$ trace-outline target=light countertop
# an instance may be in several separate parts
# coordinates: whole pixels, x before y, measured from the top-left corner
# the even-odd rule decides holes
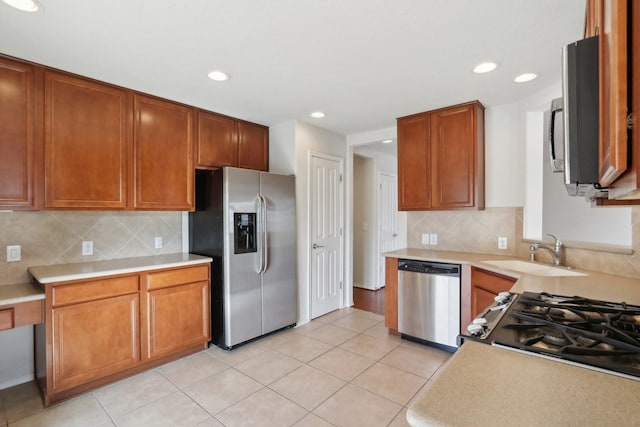
[[[74,280],[86,279],[110,275],[132,273],[143,271],[185,266],[212,262],[212,258],[185,253],[176,253],[163,255],[115,259],[81,263],[59,264],[29,267],[28,271],[39,283],[43,284]]]
[[[501,267],[494,266],[482,261],[503,260],[511,260],[518,259],[513,256],[505,256],[460,252],[426,250],[407,248],[384,253],[385,257],[390,257],[465,264],[513,277],[518,279],[510,291],[515,293],[532,292],[546,292],[559,295],[578,295],[590,298],[609,301],[624,302],[631,304],[640,305],[640,279],[614,275],[585,270],[573,270],[587,274],[583,276],[539,276],[527,274]]]
[[[414,426],[619,426],[640,425],[638,410],[640,406],[640,381],[622,378],[612,375],[495,347],[485,344],[467,341],[417,396],[407,412],[407,420]]]
[[[18,284],[4,285],[0,286],[0,306],[19,304],[31,301],[44,299],[45,295],[43,291],[30,283]]]

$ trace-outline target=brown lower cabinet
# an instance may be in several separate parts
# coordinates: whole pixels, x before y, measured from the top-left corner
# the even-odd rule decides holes
[[[395,331],[398,331],[398,258],[385,257],[385,326]]]
[[[45,284],[45,323],[36,326],[36,374],[47,406],[97,387],[205,348],[210,338],[210,299],[209,295],[210,264],[182,267],[121,275],[108,276],[92,279]]]
[[[494,302],[494,298],[502,291],[509,291],[513,286],[517,279],[511,277],[473,267],[471,269],[471,309],[470,319],[473,319]]]

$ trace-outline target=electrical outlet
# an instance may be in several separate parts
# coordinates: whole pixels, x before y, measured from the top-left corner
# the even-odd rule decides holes
[[[82,255],[85,256],[89,256],[93,255],[93,241],[82,241]]]
[[[6,256],[6,261],[9,262],[16,262],[21,261],[21,246],[19,245],[8,245],[6,248],[7,253]]]
[[[424,233],[422,234],[421,243],[424,245],[429,245],[430,235],[426,233]]]
[[[156,236],[155,239],[155,249],[161,249],[163,246],[163,240],[162,236]]]
[[[508,246],[508,242],[507,237],[498,237],[498,249],[503,250],[507,250]]]
[[[429,244],[432,245],[437,245],[438,243],[438,235],[437,233],[433,233],[429,235]]]

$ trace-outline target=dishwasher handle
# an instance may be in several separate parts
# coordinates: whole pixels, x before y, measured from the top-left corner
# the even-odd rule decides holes
[[[400,259],[398,261],[398,270],[426,274],[446,276],[460,276],[460,265],[454,264],[429,262],[414,260]]]

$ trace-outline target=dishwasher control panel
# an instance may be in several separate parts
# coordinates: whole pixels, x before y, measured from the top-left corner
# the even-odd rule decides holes
[[[400,259],[398,262],[398,270],[418,273],[440,275],[460,276],[460,265],[454,264],[442,263],[428,262],[416,260]]]

